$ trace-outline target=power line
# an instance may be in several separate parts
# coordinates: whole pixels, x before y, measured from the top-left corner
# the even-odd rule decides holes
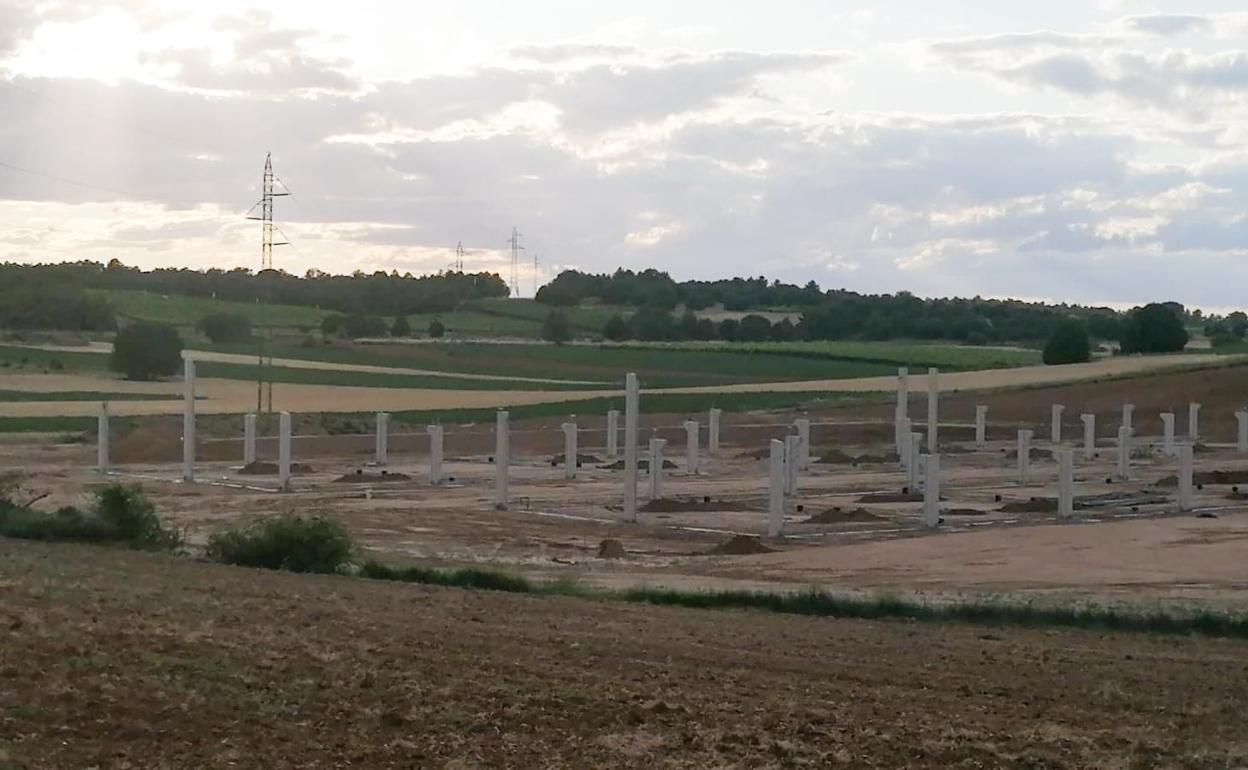
[[[38,177],[81,188],[110,193],[157,203],[165,203],[172,202],[199,205],[205,202],[171,197],[159,197],[120,189],[72,179],[31,169],[0,161],[0,167]]]

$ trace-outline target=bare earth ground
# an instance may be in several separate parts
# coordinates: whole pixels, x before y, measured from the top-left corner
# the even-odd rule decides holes
[[[1248,762],[1242,707],[1248,700],[1248,643],[1200,639],[803,618],[730,611],[704,612],[259,572],[101,548],[39,545],[0,540],[0,617],[6,638],[0,668],[0,765],[17,768],[667,767],[1229,768]]]
[[[274,409],[295,412],[363,412],[381,410],[480,408],[570,401],[613,395],[613,391],[543,391],[539,390],[485,391],[353,387],[295,384],[274,385]],[[950,392],[1072,382],[1166,370],[1170,368],[1234,363],[1238,358],[1198,354],[1180,354],[1167,356],[1109,358],[1081,364],[949,373],[940,376],[940,389]],[[0,389],[46,392],[56,390],[116,392],[159,392],[180,393],[180,383],[147,384],[126,382],[106,376],[37,375],[0,373]],[[667,389],[643,392],[660,393],[722,393],[819,391],[861,393],[896,390],[896,377],[874,377],[854,379],[781,382]],[[255,407],[255,383],[232,380],[204,379],[198,380],[198,411],[205,414],[243,413]],[[28,402],[0,403],[0,416],[87,416],[97,414],[100,406],[92,402]],[[110,412],[119,415],[180,414],[181,404],[174,401],[122,401],[110,405]],[[910,378],[911,389],[921,393],[927,385],[924,375]]]

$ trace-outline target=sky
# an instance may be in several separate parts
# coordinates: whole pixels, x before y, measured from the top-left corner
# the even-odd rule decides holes
[[[1117,306],[1171,300],[1213,311],[1243,308],[1248,264],[1248,12],[1237,2],[1114,0],[1015,2],[636,0],[629,2],[317,2],[0,0],[0,261],[118,260],[142,267],[259,268],[260,225],[245,216],[258,199],[266,152],[291,196],[277,199],[274,219],[292,245],[275,248],[274,265],[286,271],[434,273],[452,267],[457,242],[466,248],[465,269],[511,273],[507,239],[515,226],[521,234],[520,295],[564,270],[663,269],[679,279],[757,276],[871,293],[1006,297]]]

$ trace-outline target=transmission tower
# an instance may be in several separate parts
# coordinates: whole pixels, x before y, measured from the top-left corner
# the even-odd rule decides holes
[[[277,197],[288,196],[288,191],[275,192],[274,185],[275,179],[272,167],[271,153],[266,153],[266,158],[262,180],[262,199],[251,208],[253,212],[258,205],[260,209],[259,215],[248,214],[248,219],[262,221],[262,248],[261,271],[272,269],[272,248],[276,245],[287,245],[287,241],[273,242],[274,229],[273,220],[273,199]]]
[[[539,259],[537,254],[535,252],[533,263],[533,293],[534,299],[536,299],[538,287],[539,273]]]
[[[455,269],[461,273],[464,271],[464,261],[466,254],[466,252],[461,240],[457,245],[456,250]]]
[[[511,237],[506,242],[510,244],[511,250],[511,282],[510,286],[512,298],[518,298],[520,294],[519,265],[519,251],[524,250],[524,247],[520,245],[519,240],[522,234],[518,232],[517,228],[513,226]]]

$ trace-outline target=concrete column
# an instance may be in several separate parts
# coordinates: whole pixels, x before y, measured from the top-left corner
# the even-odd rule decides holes
[[[1124,403],[1122,409],[1122,416],[1121,427],[1125,427],[1129,430],[1133,430],[1133,425],[1132,421],[1134,408],[1135,408],[1134,404]]]
[[[710,408],[708,418],[708,450],[709,454],[714,455],[718,454],[720,447],[720,429],[722,413],[722,409],[716,408]]]
[[[575,479],[578,465],[578,447],[577,424],[564,422],[561,427],[564,434],[565,479]]]
[[[1124,426],[1119,428],[1118,437],[1118,477],[1122,480],[1128,480],[1130,469],[1131,437],[1132,432],[1130,428]]]
[[[939,506],[940,490],[940,458],[938,454],[931,454],[923,456],[924,482],[923,518],[926,526],[930,528],[938,527],[940,510]]]
[[[1059,445],[1062,441],[1062,420],[1065,406],[1060,404],[1053,404],[1051,407],[1051,443]]]
[[[195,362],[187,357],[184,361],[184,403],[183,426],[183,481],[192,483],[195,479],[196,427],[195,398]]]
[[[686,434],[686,472],[691,475],[697,473],[699,462],[699,424],[693,420],[688,420],[684,422],[684,427]]]
[[[637,521],[636,495],[637,491],[637,440],[639,414],[639,388],[636,373],[628,373],[626,377],[625,410],[625,441],[624,494],[623,513],[626,521]]]
[[[786,472],[785,467],[785,446],[783,441],[772,439],[770,443],[770,470],[768,524],[768,537],[779,537],[783,527],[784,493]]]
[[[1237,421],[1237,451],[1241,453],[1248,453],[1248,411],[1244,410],[1235,411],[1235,417]]]
[[[606,454],[608,459],[614,459],[618,457],[618,433],[619,411],[611,408],[607,413],[606,430]]]
[[[109,454],[110,442],[109,417],[106,402],[97,418],[97,468],[100,473],[108,473],[110,462]]]
[[[243,459],[244,465],[250,465],[256,461],[257,418],[254,413],[244,415],[244,438]]]
[[[900,367],[898,371],[896,403],[895,410],[895,450],[900,456],[908,438],[905,434],[908,430],[904,427],[909,419],[908,410],[908,368]]]
[[[911,457],[912,453],[911,449],[913,433],[910,426],[910,420],[906,419],[902,425],[903,430],[902,434],[900,450],[898,453],[899,465],[903,470],[911,468]]]
[[[1081,415],[1081,419],[1084,427],[1084,454],[1085,460],[1090,460],[1094,458],[1095,454],[1095,426],[1096,418],[1095,414],[1090,414],[1086,413]]]
[[[662,491],[664,471],[664,461],[663,450],[667,442],[663,439],[657,438],[651,438],[649,444],[649,466],[650,500],[656,500],[662,498]]]
[[[1017,454],[1018,484],[1025,487],[1029,482],[1030,452],[1033,431],[1029,430],[1019,430],[1017,438]]]
[[[910,458],[907,470],[907,485],[910,493],[915,495],[920,489],[920,481],[922,468],[921,457],[921,450],[922,434],[914,431],[910,436],[908,449]]]
[[[977,447],[982,448],[986,445],[986,418],[989,408],[985,405],[977,405],[975,411],[975,443]]]
[[[387,465],[388,461],[388,438],[389,414],[384,412],[377,412],[376,417],[375,452],[375,464],[381,466]]]
[[[1189,403],[1188,420],[1188,437],[1190,442],[1195,443],[1199,437],[1199,413],[1201,408],[1201,404],[1196,402]]]
[[[1174,429],[1175,417],[1174,413],[1163,413],[1160,415],[1163,425],[1163,453],[1168,456],[1175,456],[1175,431]]]
[[[292,472],[292,440],[291,415],[287,412],[280,412],[279,417],[279,459],[278,478],[280,487],[284,490],[289,490]]]
[[[928,426],[927,445],[929,453],[935,454],[938,449],[938,418],[939,384],[938,380],[939,372],[937,368],[928,368]]]
[[[444,433],[442,425],[431,425],[427,427],[427,432],[430,438],[430,451],[429,480],[431,485],[440,485],[442,474]]]
[[[1055,450],[1058,462],[1059,474],[1058,515],[1062,518],[1068,518],[1072,516],[1074,511],[1073,502],[1073,487],[1074,449],[1062,447]]]
[[[1194,500],[1193,465],[1194,467],[1193,446],[1190,442],[1178,447],[1177,453],[1179,460],[1178,489],[1178,510],[1182,512],[1191,511],[1195,507]]]
[[[787,435],[784,440],[785,448],[786,492],[788,496],[795,496],[798,486],[800,447],[800,437],[793,435]]]
[[[496,416],[496,443],[494,456],[495,468],[495,501],[496,507],[503,510],[507,509],[509,498],[509,466],[510,458],[509,435],[509,411],[499,410]]]
[[[811,423],[809,419],[805,418],[798,418],[795,423],[800,443],[798,451],[798,466],[799,470],[804,471],[808,470],[810,464],[811,446]]]

